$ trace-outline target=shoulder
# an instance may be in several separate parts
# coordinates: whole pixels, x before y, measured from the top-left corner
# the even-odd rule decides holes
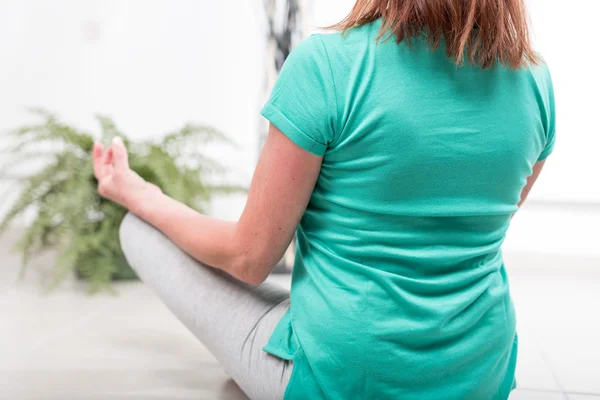
[[[548,88],[552,87],[552,81],[548,65],[544,59],[540,57],[541,61],[536,65],[528,67],[530,73],[536,82],[540,87],[548,87]]]
[[[542,59],[538,65],[532,66],[528,69],[531,75],[535,91],[538,95],[542,102],[544,107],[549,115],[554,115],[554,89],[550,72],[550,70],[546,62]]]
[[[321,34],[313,34],[303,40],[297,45],[294,48],[290,55],[290,58],[308,58],[315,59],[322,56],[326,55],[326,51],[324,42]]]
[[[538,101],[540,110],[545,118],[545,126],[547,134],[554,137],[555,121],[555,101],[554,90],[549,68],[545,60],[541,59],[539,64],[529,67],[527,72],[530,74],[534,92]]]
[[[347,38],[340,33],[315,33],[300,42],[293,50],[284,63],[284,69],[293,70],[306,70],[317,71],[322,75],[328,76],[341,74],[346,67],[356,59],[357,53],[352,51],[353,46],[348,46]]]
[[[342,75],[346,73],[353,63],[360,59],[360,54],[364,52],[364,47],[367,45],[366,40],[358,40],[358,32],[354,30],[350,30],[346,35],[339,32],[325,33],[315,33],[305,39],[296,46],[286,61],[289,66],[295,65],[297,67],[312,68],[316,68],[322,71],[328,71],[336,76]]]
[[[351,29],[344,33],[338,32],[315,33],[311,35],[298,44],[292,53],[308,57],[329,57],[331,58],[355,55],[357,51],[375,41],[378,34],[378,26],[373,23]]]
[[[296,45],[286,60],[283,67],[284,70],[309,70],[320,69],[327,66],[329,62],[328,55],[320,35],[315,34],[308,37]]]

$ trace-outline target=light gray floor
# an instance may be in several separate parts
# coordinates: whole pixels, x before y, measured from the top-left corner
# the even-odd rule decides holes
[[[245,399],[244,395],[225,374],[207,350],[194,339],[145,286],[137,283],[117,285],[118,297],[104,294],[89,298],[76,282],[68,282],[50,296],[41,294],[40,283],[48,278],[35,267],[23,282],[16,284],[18,256],[8,255],[6,239],[0,242],[0,313],[3,321],[0,326],[0,399],[113,400]],[[512,395],[511,400],[587,400],[600,399],[600,259],[548,256],[529,254],[506,254],[517,309],[520,338],[520,356],[518,368],[519,389]],[[50,255],[37,261],[38,266],[52,263]],[[287,277],[274,277],[283,286],[289,285]]]

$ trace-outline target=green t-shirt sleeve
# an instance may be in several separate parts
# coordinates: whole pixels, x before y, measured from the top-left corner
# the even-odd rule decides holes
[[[292,52],[286,60],[271,94],[270,98],[260,113],[295,143],[305,150],[317,155],[324,155],[329,144],[333,141],[336,116],[336,103],[333,76],[326,49],[320,35],[313,35],[301,42]]]
[[[537,161],[545,160],[553,151],[555,143],[555,103],[553,85],[549,70],[545,65],[544,70],[545,96],[544,100],[545,106],[545,123],[546,143]]]

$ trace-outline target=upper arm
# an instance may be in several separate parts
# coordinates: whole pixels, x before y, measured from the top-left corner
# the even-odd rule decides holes
[[[332,70],[325,45],[320,36],[313,35],[299,44],[286,60],[270,97],[261,114],[271,122],[269,134],[259,160],[251,186],[248,201],[237,228],[238,239],[246,256],[241,258],[247,273],[252,274],[250,281],[258,282],[265,278],[283,255],[307,206],[319,174],[323,156],[334,139],[337,122],[337,102]]]
[[[319,35],[313,35],[301,42],[293,51],[286,60],[269,99],[261,112],[263,116],[279,129],[298,146],[311,153],[322,156],[335,138],[338,124],[337,113],[337,97],[333,74],[328,54],[323,41]]]
[[[520,207],[526,199],[533,186],[540,174],[542,170],[546,160],[542,160],[537,162],[533,167],[532,174],[527,179],[526,185],[523,187],[518,205]]]
[[[544,127],[545,139],[542,150],[538,158],[538,162],[543,161],[551,154],[554,148],[556,137],[556,115],[554,91],[551,75],[547,65],[545,64],[537,67],[535,71],[536,80],[539,86],[540,94],[542,101],[541,107],[542,121]]]
[[[544,127],[545,141],[536,163],[534,164],[531,175],[527,179],[526,185],[523,187],[518,205],[520,207],[526,199],[533,186],[540,174],[547,158],[552,152],[554,148],[556,137],[556,116],[554,92],[550,72],[547,65],[543,64],[534,70],[537,82],[540,88],[541,97],[543,101],[541,105],[542,122]]]
[[[236,234],[241,251],[245,254],[245,273],[250,276],[249,281],[258,282],[263,281],[283,255],[291,240],[309,201],[320,171],[322,157],[304,150],[293,142],[271,123],[268,135],[253,177],[246,206],[236,228]]]

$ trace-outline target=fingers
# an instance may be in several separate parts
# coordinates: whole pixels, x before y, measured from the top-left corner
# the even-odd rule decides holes
[[[93,148],[92,152],[92,156],[94,172],[95,177],[99,180],[104,176],[103,171],[102,165],[102,161],[104,154],[104,147],[101,143],[95,142]]]
[[[92,157],[95,177],[100,181],[108,175],[112,174],[113,170],[124,170],[129,168],[128,161],[128,155],[127,150],[121,138],[119,137],[115,137],[111,146],[106,151],[101,143],[94,143],[92,153]]]
[[[121,138],[117,136],[113,139],[113,143],[110,148],[112,150],[113,158],[113,165],[116,170],[124,170],[129,169],[128,159],[128,155],[127,150]]]
[[[105,152],[101,162],[102,168],[103,166],[105,170],[108,166],[112,167],[113,159],[113,149],[111,145]]]

